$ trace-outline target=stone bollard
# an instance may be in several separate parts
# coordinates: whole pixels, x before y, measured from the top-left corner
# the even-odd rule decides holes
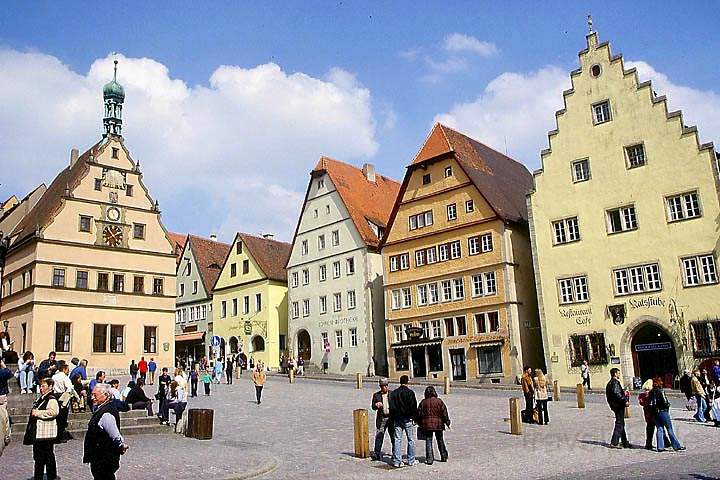
[[[450,380],[448,376],[446,375],[444,379],[444,395],[446,395],[450,394],[451,389],[450,388]]]
[[[579,409],[584,409],[585,407],[585,394],[583,386],[583,384],[577,384],[576,386],[577,404]]]
[[[511,434],[516,435],[522,435],[522,420],[521,415],[520,402],[517,397],[513,397],[509,399],[510,411],[510,420]]]
[[[289,369],[288,372],[289,383],[293,384],[295,380],[295,376],[294,369]]]
[[[559,401],[560,399],[560,390],[559,381],[554,379],[553,384],[553,400],[555,401]]]
[[[369,445],[368,409],[357,409],[353,411],[354,435],[354,452],[356,457],[361,458],[368,458],[370,450]]]
[[[356,388],[358,389],[362,389],[363,387],[363,377],[361,373],[357,373],[356,376]]]

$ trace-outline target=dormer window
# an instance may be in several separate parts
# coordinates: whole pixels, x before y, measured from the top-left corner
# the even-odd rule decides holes
[[[431,174],[428,173],[423,175],[422,180],[423,185],[426,185],[431,183]]]
[[[444,169],[444,177],[447,178],[452,176],[453,175],[453,171],[452,166],[446,166]]]
[[[324,180],[325,179],[321,179],[319,180],[318,181],[318,187],[317,185],[318,190],[323,188],[325,187]]]

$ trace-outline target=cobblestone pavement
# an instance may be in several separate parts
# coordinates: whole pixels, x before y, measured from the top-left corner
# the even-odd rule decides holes
[[[368,381],[362,391],[355,390],[354,383],[321,381],[300,378],[292,386],[282,377],[269,377],[261,406],[254,403],[254,390],[246,375],[232,385],[213,385],[213,396],[191,399],[190,408],[215,408],[214,439],[200,441],[173,435],[127,436],[131,449],[123,459],[118,478],[122,480],[210,478],[214,479],[251,478],[273,479],[324,478],[477,478],[720,478],[720,464],[716,459],[720,429],[692,422],[692,414],[679,408],[671,411],[679,439],[689,448],[685,453],[655,453],[643,449],[613,450],[606,447],[612,428],[613,418],[601,396],[589,396],[586,410],[578,410],[568,394],[563,401],[549,403],[550,426],[524,426],[523,436],[509,435],[508,399],[514,392],[499,390],[456,389],[444,398],[454,426],[446,435],[450,458],[448,463],[422,464],[397,470],[390,468],[388,457],[383,463],[353,457],[352,409],[367,408],[376,386]],[[32,472],[31,448],[15,443],[6,449],[0,461],[0,479],[30,479]],[[81,479],[90,478],[89,469],[80,463],[82,443],[74,441],[57,447],[59,474],[65,478]],[[632,418],[627,420],[630,439],[636,446],[644,443],[644,422],[641,410],[633,397]],[[417,442],[418,459],[424,460],[424,442]],[[424,387],[415,387],[418,400]],[[372,434],[374,415],[370,412]],[[390,449],[386,438],[385,452]]]

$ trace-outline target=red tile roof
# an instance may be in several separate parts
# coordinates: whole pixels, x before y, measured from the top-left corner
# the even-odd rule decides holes
[[[527,221],[526,195],[533,187],[532,175],[523,164],[471,138],[448,127],[438,123],[434,127],[427,139],[412,163],[411,168],[445,154],[452,155],[494,210],[504,221]]]
[[[369,225],[368,220],[381,227],[386,227],[401,185],[396,181],[380,174],[375,173],[375,182],[368,181],[361,168],[323,156],[310,174],[314,177],[327,172],[335,186],[365,244],[372,247],[379,247],[380,239],[375,234]]]
[[[184,250],[187,238],[187,234],[178,233],[167,231],[167,236],[171,242],[173,249],[174,253],[176,256],[176,262],[179,264],[183,250]]]
[[[201,237],[193,235],[188,235],[189,246],[192,250],[194,256],[205,288],[208,293],[212,290],[222,270],[223,264],[230,250],[231,245]]]
[[[73,166],[68,166],[58,174],[37,203],[15,228],[10,236],[17,236],[12,240],[14,245],[32,237],[40,230],[48,225],[61,208],[66,187],[71,193],[89,171],[88,159],[96,154],[101,142],[94,145],[80,156]]]
[[[287,275],[285,267],[288,261],[291,251],[292,245],[288,243],[251,235],[244,233],[238,233],[234,245],[238,238],[243,241],[243,247],[247,249],[249,254],[255,261],[268,279],[277,281],[287,283]]]

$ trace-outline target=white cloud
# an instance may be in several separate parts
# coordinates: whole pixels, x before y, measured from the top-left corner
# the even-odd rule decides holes
[[[237,229],[258,233],[271,231],[284,240],[291,237],[311,168],[322,153],[357,163],[377,152],[370,91],[360,85],[354,75],[333,67],[323,80],[301,73],[287,73],[273,62],[252,68],[224,65],[215,69],[206,85],[188,86],[184,81],[172,77],[167,67],[153,59],[120,57],[118,80],[126,89],[123,135],[132,155],[141,162],[150,191],[160,202],[168,228],[219,228],[229,235]],[[0,149],[3,168],[12,162],[13,169],[1,168],[3,189],[22,194],[41,181],[47,182],[66,165],[71,147],[87,148],[99,139],[102,132],[102,85],[112,77],[112,57],[97,59],[86,74],[77,73],[52,56],[0,48]],[[190,218],[198,202],[208,208],[197,208],[198,216]]]
[[[667,95],[669,111],[678,110],[683,110],[683,119],[686,125],[696,125],[702,142],[720,141],[720,117],[718,113],[720,109],[720,94],[707,90],[700,90],[685,86],[675,84],[664,74],[657,71],[650,65],[643,61],[629,61],[624,63],[626,69],[636,67],[640,81],[652,80],[652,89],[659,95]]]
[[[522,162],[532,170],[539,167],[539,152],[548,146],[547,133],[556,127],[554,112],[563,107],[562,91],[570,87],[569,72],[557,66],[547,66],[537,71],[526,74],[516,73],[504,73],[492,80],[475,100],[455,105],[447,112],[437,115],[435,119],[501,151]],[[720,95],[712,91],[703,91],[675,84],[667,77],[643,61],[625,63],[626,68],[637,67],[640,81],[652,80],[654,89],[659,95],[667,94],[670,111],[682,108],[686,125],[697,124],[701,139],[711,141],[720,139],[720,117],[716,114],[720,109]]]
[[[454,105],[449,112],[437,115],[434,121],[443,123],[464,133],[503,152],[533,168],[539,164],[539,151],[547,145],[547,132],[555,127],[554,112],[562,106],[562,91],[570,86],[569,73],[557,66],[547,66],[531,74],[504,73],[491,81],[474,101]]]
[[[414,61],[418,56],[420,52],[420,48],[409,48],[411,49],[404,50],[399,52],[398,55],[402,58],[410,62]]]
[[[445,37],[444,42],[444,48],[449,51],[463,51],[472,52],[484,57],[490,57],[495,55],[498,53],[498,49],[494,43],[480,40],[477,38],[469,35],[458,33],[453,33]]]

